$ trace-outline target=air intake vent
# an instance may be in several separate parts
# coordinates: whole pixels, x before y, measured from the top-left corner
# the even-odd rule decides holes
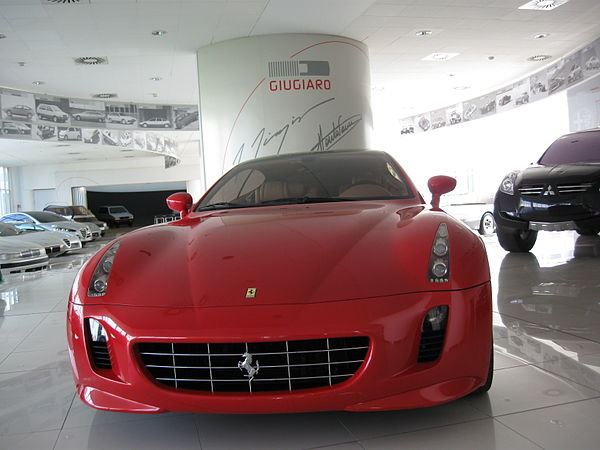
[[[427,314],[423,322],[419,347],[419,351],[417,361],[420,363],[432,362],[437,360],[442,352],[444,341],[448,315],[448,306],[440,306],[431,309]]]
[[[242,343],[177,343],[173,342],[149,343],[140,343],[137,347],[142,362],[149,373],[158,383],[178,389],[185,389],[210,392],[257,392],[290,391],[331,386],[347,380],[353,376],[363,363],[369,347],[369,339],[365,337],[344,337],[338,338],[289,341]]]
[[[87,56],[86,57],[82,57],[74,58],[75,63],[81,65],[91,65],[108,64],[108,60],[107,57]]]
[[[107,342],[91,342],[91,358],[95,366],[100,369],[112,369],[108,348]]]

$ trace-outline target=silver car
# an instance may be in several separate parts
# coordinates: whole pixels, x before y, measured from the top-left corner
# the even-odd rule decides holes
[[[25,245],[32,243],[43,246],[48,256],[52,257],[60,255],[66,252],[68,248],[66,243],[60,233],[48,231],[37,233],[26,232],[21,230],[13,225],[5,223],[0,223],[0,239],[4,241],[19,242]]]
[[[71,252],[78,250],[82,248],[82,243],[80,239],[75,234],[63,231],[50,232],[52,233],[56,233],[61,236],[63,240],[67,247],[66,253]],[[24,222],[22,223],[14,223],[10,224],[22,231],[29,233],[44,233],[48,232],[45,228],[31,222]]]
[[[89,242],[93,240],[92,232],[87,224],[70,221],[65,220],[62,216],[51,212],[43,211],[27,211],[23,212],[10,213],[0,217],[0,222],[9,223],[20,223],[31,222],[39,225],[49,231],[63,231],[74,234],[84,243]]]
[[[5,239],[0,239],[0,271],[3,276],[14,273],[39,271],[47,268],[49,259],[44,248],[40,244],[16,242]]]

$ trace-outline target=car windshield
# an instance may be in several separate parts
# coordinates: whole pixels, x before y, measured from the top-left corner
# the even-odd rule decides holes
[[[73,206],[73,213],[76,215],[85,215],[90,216],[94,214],[90,211],[90,210],[83,206]]]
[[[197,211],[209,209],[221,209],[241,207],[266,206],[276,204],[310,203],[375,199],[401,199],[412,198],[413,194],[396,163],[383,153],[377,152],[328,152],[325,153],[301,154],[255,160],[241,164],[230,171],[210,190],[197,207]]]
[[[546,165],[553,165],[569,163],[579,163],[600,162],[600,132],[583,132],[564,136],[555,141],[546,151],[539,160],[537,164]]]
[[[9,236],[14,236],[20,234],[20,232],[18,229],[11,225],[3,223],[0,223],[0,236],[4,237]]]
[[[118,206],[114,207],[110,207],[109,210],[112,213],[128,213],[128,211],[125,207],[121,206]]]
[[[43,212],[25,212],[29,215],[38,221],[42,223],[61,222],[66,220],[65,218],[57,214],[50,212],[45,211]]]

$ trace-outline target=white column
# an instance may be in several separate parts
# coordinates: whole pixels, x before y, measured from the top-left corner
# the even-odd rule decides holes
[[[367,47],[358,41],[338,36],[305,34],[280,34],[230,40],[198,49],[198,63],[201,119],[205,175],[209,186],[223,173],[236,164],[245,160],[271,155],[300,152],[369,148],[372,125],[370,102],[370,77]]]

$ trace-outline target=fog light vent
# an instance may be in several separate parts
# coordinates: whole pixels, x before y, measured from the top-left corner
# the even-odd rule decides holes
[[[86,320],[87,328],[88,341],[90,352],[90,358],[95,368],[102,369],[112,369],[108,346],[108,337],[106,332],[100,322],[94,319],[90,318]]]
[[[418,363],[431,362],[437,360],[441,353],[443,347],[447,322],[448,316],[448,306],[438,306],[429,310],[423,321],[421,333],[421,337],[419,346]]]

